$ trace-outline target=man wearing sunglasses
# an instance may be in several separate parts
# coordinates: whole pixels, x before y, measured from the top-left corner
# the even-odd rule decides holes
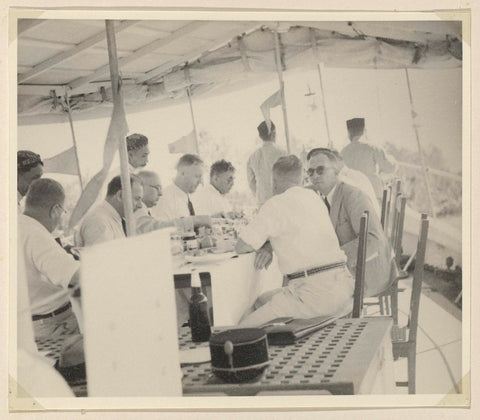
[[[364,211],[369,211],[369,216],[365,278],[365,296],[374,296],[387,288],[391,266],[391,249],[382,228],[377,211],[371,199],[362,190],[339,179],[342,163],[337,153],[329,149],[318,148],[311,151],[307,157],[307,173],[311,182],[308,188],[317,192],[324,201],[341,247],[347,256],[347,264],[351,272],[355,273],[359,231],[361,217]]]
[[[64,213],[65,192],[62,186],[52,179],[44,178],[34,181],[30,186],[27,193],[24,213],[18,216],[18,255],[19,275],[24,275],[27,281],[33,327],[36,338],[54,337],[63,334],[73,334],[79,332],[78,324],[70,303],[68,288],[75,287],[79,285],[79,272],[80,264],[57,243],[51,234],[59,224]]]

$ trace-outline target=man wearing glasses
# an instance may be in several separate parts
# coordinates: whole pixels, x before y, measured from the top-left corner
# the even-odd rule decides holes
[[[65,194],[63,187],[57,182],[51,179],[45,178],[34,181],[30,186],[26,197],[25,210],[23,214],[19,215],[18,224],[18,257],[19,275],[24,275],[27,281],[34,332],[36,338],[54,337],[63,334],[73,334],[79,332],[77,320],[72,311],[68,289],[79,285],[79,270],[80,264],[57,243],[51,234],[60,223],[65,212],[64,208]]]
[[[329,212],[330,218],[342,249],[347,256],[347,264],[351,272],[355,274],[359,230],[361,217],[364,211],[369,211],[369,218],[367,242],[367,250],[365,274],[365,296],[373,296],[384,290],[388,284],[391,265],[391,249],[382,228],[378,214],[371,199],[360,189],[341,181],[339,177],[342,163],[338,158],[338,154],[328,149],[314,149],[307,155],[307,171],[311,184],[308,188],[317,192],[323,200]]]

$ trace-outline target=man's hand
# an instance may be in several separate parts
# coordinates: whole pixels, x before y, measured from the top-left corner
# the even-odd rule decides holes
[[[254,264],[255,269],[260,270],[264,268],[267,269],[270,265],[272,261],[273,257],[273,250],[271,245],[269,241],[267,241],[256,253]]]

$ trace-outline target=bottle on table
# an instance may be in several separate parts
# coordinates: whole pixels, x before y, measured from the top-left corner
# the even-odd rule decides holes
[[[204,342],[209,340],[211,335],[211,330],[208,312],[208,304],[207,297],[202,292],[200,278],[198,272],[193,272],[191,276],[191,285],[192,293],[189,305],[189,323],[193,342]]]

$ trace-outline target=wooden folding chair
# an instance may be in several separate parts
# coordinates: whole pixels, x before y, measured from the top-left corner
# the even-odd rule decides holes
[[[355,280],[354,294],[352,318],[360,318],[363,308],[363,301],[365,278],[366,251],[367,245],[368,224],[369,216],[368,211],[365,211],[361,217],[360,224],[359,239],[357,257]]]
[[[429,222],[426,214],[422,214],[422,217],[416,255],[415,268],[413,278],[409,317],[407,325],[402,328],[395,324],[392,328],[392,337],[393,355],[395,360],[401,357],[406,357],[408,365],[408,378],[407,382],[396,382],[396,386],[408,386],[408,394],[415,394],[416,353],[417,335],[421,290],[424,272],[424,266]]]

